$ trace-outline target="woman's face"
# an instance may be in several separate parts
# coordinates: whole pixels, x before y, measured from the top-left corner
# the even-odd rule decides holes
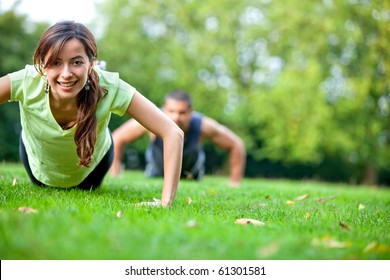
[[[62,99],[60,100],[73,99],[82,90],[86,83],[88,75],[92,66],[92,62],[89,59],[83,44],[77,39],[73,38],[65,43],[56,61],[51,65],[45,68],[47,76],[48,82],[51,88],[51,93],[57,98]]]

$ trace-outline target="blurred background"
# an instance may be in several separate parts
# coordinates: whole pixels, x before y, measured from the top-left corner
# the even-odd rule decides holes
[[[390,186],[390,0],[317,0],[313,1],[229,0],[182,0],[139,1],[135,0],[62,1],[50,0],[0,0],[0,76],[18,70],[31,63],[35,47],[43,31],[52,24],[63,19],[72,19],[86,24],[96,36],[99,48],[98,59],[106,62],[106,70],[119,72],[122,78],[158,105],[162,105],[164,95],[174,89],[187,90],[193,98],[195,109],[228,126],[245,140],[248,154],[245,177],[305,179],[375,186]],[[0,107],[0,161],[18,162],[18,139],[20,131],[18,103],[7,103]],[[227,174],[226,153],[205,142],[208,174]],[[127,168],[142,169],[144,164],[143,153],[148,142],[146,138],[127,147],[125,162]],[[128,118],[113,116],[109,128],[114,129]]]

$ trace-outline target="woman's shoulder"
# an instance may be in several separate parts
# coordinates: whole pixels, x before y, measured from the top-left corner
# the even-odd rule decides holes
[[[23,101],[36,99],[39,96],[41,96],[41,92],[43,91],[45,80],[38,72],[33,65],[27,65],[22,69],[9,74],[10,79],[12,84],[11,97],[10,101]]]
[[[111,72],[104,70],[97,66],[93,67],[98,74],[99,78],[99,83],[100,83],[102,87],[113,86],[118,86],[119,82],[119,73],[115,72]]]
[[[122,91],[134,93],[135,89],[132,85],[120,78],[119,74],[120,73],[103,70],[97,66],[93,67],[98,74],[99,76],[99,82],[102,88],[104,88],[110,92],[120,92]]]
[[[23,79],[28,78],[33,79],[39,77],[40,75],[36,69],[33,65],[25,65],[25,67],[19,70],[13,72],[8,75],[12,78],[10,79]]]

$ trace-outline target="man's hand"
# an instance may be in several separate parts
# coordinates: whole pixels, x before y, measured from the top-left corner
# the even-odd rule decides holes
[[[240,187],[240,182],[232,181],[229,182],[229,187],[236,188]]]

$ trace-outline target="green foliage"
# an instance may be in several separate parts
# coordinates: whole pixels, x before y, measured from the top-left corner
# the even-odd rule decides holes
[[[208,115],[227,125],[244,139],[250,156],[257,161],[271,160],[286,165],[304,165],[321,166],[324,162],[341,161],[340,165],[352,166],[350,177],[368,183],[376,183],[378,170],[388,174],[390,141],[390,113],[389,101],[390,59],[388,50],[390,46],[389,1],[377,0],[304,1],[292,0],[282,4],[277,1],[232,0],[212,1],[151,1],[105,0],[98,4],[98,17],[90,26],[97,36],[100,51],[99,59],[107,61],[107,70],[119,72],[122,77],[155,103],[161,106],[163,95],[174,89],[185,89],[193,96],[195,109]],[[26,23],[25,17],[6,12],[0,15],[0,55],[1,59],[0,72],[4,74],[22,67],[31,60],[32,52],[44,25]],[[7,147],[0,151],[0,159],[15,159],[16,150],[10,146],[18,141],[13,132],[21,129],[16,126],[15,107],[6,107],[0,113],[0,146]],[[113,118],[109,128],[114,129],[128,118]],[[134,146],[139,150],[145,149],[146,141]],[[370,180],[363,170],[372,170]],[[8,136],[4,131],[12,132]]]
[[[389,259],[390,253],[388,229],[390,205],[390,192],[386,189],[371,190],[365,187],[353,188],[340,185],[286,181],[246,179],[240,188],[229,188],[227,178],[207,177],[201,182],[181,181],[175,205],[168,209],[133,206],[136,202],[149,201],[161,195],[162,179],[146,179],[141,172],[125,172],[122,178],[116,179],[107,177],[102,187],[92,192],[73,189],[67,190],[32,186],[21,165],[2,164],[0,170],[0,258],[4,260],[11,259],[111,259],[115,260],[136,259],[156,260],[161,259],[202,259],[206,260],[227,259],[235,260],[262,259],[337,259]],[[240,218],[250,218],[265,222],[264,226],[243,225],[235,224]],[[36,213],[28,214],[18,211],[19,207],[29,207],[35,209]],[[297,199],[306,193],[308,198],[301,200]]]
[[[27,64],[32,64],[33,52],[42,32],[48,26],[44,24],[32,24],[28,23],[25,16],[16,15],[13,11],[8,11],[0,15],[0,32],[1,36],[0,45],[0,76],[22,69]],[[0,160],[18,161],[18,147],[17,145],[21,127],[20,126],[18,104],[14,103],[1,105],[0,116]]]
[[[193,97],[196,108],[218,119],[223,119],[229,89],[217,85],[224,79],[232,80],[229,65],[235,65],[235,43],[233,30],[224,28],[221,33],[213,24],[234,26],[238,11],[226,13],[223,8],[233,1],[221,1],[217,3],[197,3],[190,1],[179,3],[175,1],[169,1],[148,3],[120,1],[114,3],[107,3],[102,9],[105,13],[105,29],[99,40],[101,50],[100,54],[101,58],[107,61],[108,68],[120,72],[122,77],[134,85],[143,93],[155,102],[161,104],[163,96],[168,92],[174,89],[181,88],[189,91]],[[235,8],[240,9],[241,4],[235,3]],[[227,51],[230,55],[225,57]],[[115,26],[114,31],[110,28]],[[227,16],[232,13],[231,17]]]
[[[12,11],[8,11],[2,14],[0,12],[0,32],[2,40],[0,42],[0,55],[1,59],[0,70],[0,77],[11,72],[16,71],[22,68],[27,64],[31,64],[32,62],[33,53],[40,37],[44,29],[47,28],[47,24],[41,23],[42,24],[36,23],[32,24],[26,20],[26,16],[22,15],[17,15]]]
[[[267,158],[275,160],[283,159],[286,162],[320,162],[322,159],[322,152],[321,147],[326,144],[326,140],[323,136],[324,131],[331,114],[325,103],[323,96],[317,89],[319,83],[317,74],[320,69],[315,63],[311,63],[310,66],[303,70],[286,68],[284,72],[280,75],[277,81],[277,85],[271,90],[256,93],[251,96],[248,106],[251,114],[247,122],[253,127],[258,129],[253,129],[257,137],[264,140],[264,145],[251,148],[253,154],[261,158]],[[301,80],[304,76],[304,82]]]
[[[362,165],[372,164],[378,167],[388,166],[389,160],[386,155],[389,148],[389,104],[388,100],[389,90],[388,81],[390,77],[389,58],[383,47],[389,44],[385,34],[390,32],[389,19],[385,12],[389,10],[389,3],[385,1],[366,2],[362,1],[345,1],[342,7],[344,11],[333,21],[344,28],[334,27],[329,40],[332,47],[329,59],[331,70],[331,77],[327,81],[328,88],[327,93],[331,104],[335,111],[333,122],[340,123],[344,138],[352,144],[349,149],[344,150],[345,158],[353,156],[354,163]],[[337,8],[333,7],[332,12]]]
[[[358,166],[371,164],[379,168],[388,165],[388,142],[389,121],[388,112],[389,76],[388,37],[389,31],[388,4],[383,1],[338,1],[337,5],[332,1],[314,2],[291,1],[281,4],[274,1],[195,1],[155,1],[151,3],[124,0],[115,2],[107,1],[102,5],[105,20],[101,40],[102,57],[108,61],[109,68],[118,70],[122,76],[154,101],[160,104],[163,95],[172,89],[183,88],[193,94],[196,109],[228,124],[244,138],[251,155],[258,159],[266,158],[287,163],[319,163],[327,157],[337,157]]]

